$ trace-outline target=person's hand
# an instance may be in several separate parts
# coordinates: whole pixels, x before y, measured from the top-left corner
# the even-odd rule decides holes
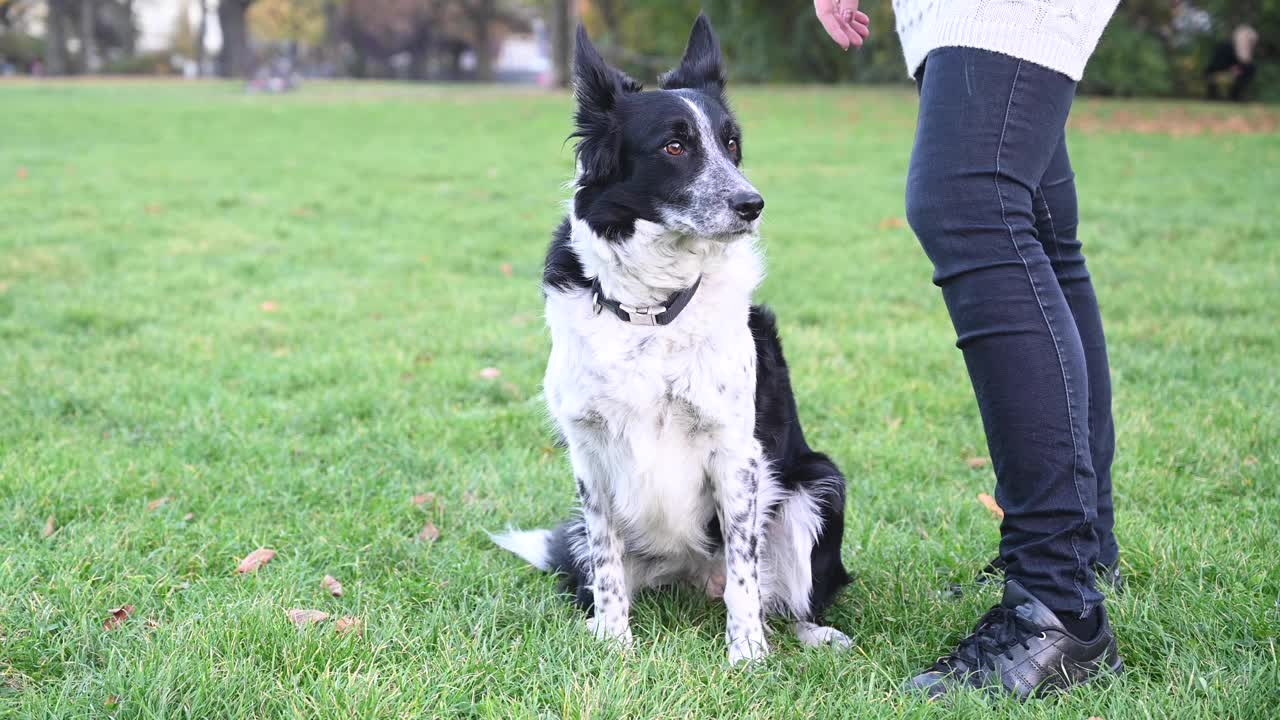
[[[814,0],[815,13],[829,36],[843,49],[847,51],[850,47],[861,47],[865,39],[869,34],[869,17],[858,9],[858,0]]]

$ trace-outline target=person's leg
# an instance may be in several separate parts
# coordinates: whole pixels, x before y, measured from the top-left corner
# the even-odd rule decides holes
[[[1240,70],[1233,80],[1230,90],[1230,100],[1237,102],[1243,102],[1246,89],[1252,80],[1256,71],[1256,66],[1253,63],[1240,65]]]
[[[1047,686],[1066,687],[1087,681],[1104,669],[1122,667],[1091,571],[1100,554],[1094,524],[1097,518],[1097,486],[1089,443],[1089,376],[1084,345],[1074,317],[1036,230],[1036,196],[1062,136],[1076,85],[1064,75],[1008,56],[968,48],[943,48],[930,53],[921,82],[920,114],[907,185],[907,218],[934,266],[934,282],[940,287],[958,337],[978,403],[997,480],[996,496],[1005,513],[1001,528],[1001,556],[1008,563],[1004,596],[954,651],[911,680],[908,687],[936,696],[964,686],[1001,688],[1024,698]]]
[[[1074,94],[1074,83],[1064,75],[999,54],[963,48],[943,48],[929,55],[921,87],[920,116],[907,187],[907,217],[935,268],[934,282],[941,287],[976,394],[997,479],[996,498],[1005,512],[1000,552],[1008,564],[1005,576],[1018,581],[1062,618],[1085,618],[1103,599],[1093,586],[1092,566],[1099,554],[1095,531],[1097,486],[1088,445],[1088,377],[1084,349],[1071,311],[1036,234],[1033,195],[1056,150]]]
[[[1118,546],[1115,539],[1111,479],[1111,468],[1115,446],[1114,425],[1112,419],[1110,373],[1105,338],[1097,300],[1077,233],[1078,229],[1078,210],[1075,183],[1064,134],[1034,196],[1037,236],[1047,255],[1073,316],[1084,351],[1088,378],[1088,432],[1090,453],[1097,486],[1097,516],[1094,526],[1099,542],[1099,563],[1112,568],[1118,559]]]

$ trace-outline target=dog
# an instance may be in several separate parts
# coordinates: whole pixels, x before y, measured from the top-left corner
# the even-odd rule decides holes
[[[631,645],[630,600],[635,591],[687,581],[726,603],[728,656],[731,664],[766,656],[765,613],[786,617],[801,643],[849,647],[850,638],[818,620],[849,579],[841,560],[846,480],[831,459],[806,445],[773,314],[750,300],[764,273],[757,240],[764,199],[740,171],[744,140],[726,100],[720,48],[708,19],[698,16],[681,63],[651,91],[604,62],[580,25],[577,32],[574,69],[577,173],[568,215],[553,235],[543,275],[546,320],[553,341],[543,386],[548,410],[568,447],[581,513],[555,530],[509,531],[493,540],[543,570],[559,573],[597,637]]]

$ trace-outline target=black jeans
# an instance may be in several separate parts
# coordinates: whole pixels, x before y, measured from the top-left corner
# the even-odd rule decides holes
[[[1007,572],[1056,612],[1086,615],[1103,600],[1094,585],[1093,564],[1116,561],[1110,474],[1114,445],[1108,360],[1098,305],[1077,236],[1077,200],[1063,132],[1076,87],[1065,75],[1008,56],[969,48],[941,48],[929,54],[920,81],[920,110],[907,187],[907,218],[935,268],[933,280],[940,287],[956,331],[980,409],[997,482],[996,498],[1004,510],[1000,553],[1008,563]]]

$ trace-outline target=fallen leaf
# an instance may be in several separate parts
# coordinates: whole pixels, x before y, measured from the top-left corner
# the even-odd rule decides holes
[[[1105,719],[1099,716],[1091,716],[1086,720],[1103,720]]]
[[[302,627],[322,622],[328,619],[329,614],[318,610],[308,609],[290,609],[286,611],[291,622],[298,627]]]
[[[18,167],[16,171],[16,175],[17,179],[21,180],[25,180],[28,176],[28,170],[24,167]]]
[[[155,629],[159,627],[159,622],[152,618],[149,618],[144,621],[144,627],[151,629]]]
[[[103,703],[105,707],[114,707],[119,704],[120,698],[114,695],[108,695]]]
[[[440,534],[439,530],[434,525],[429,519],[425,524],[420,532],[416,536],[418,540],[431,543],[437,540]]]
[[[1244,459],[1243,464],[1250,467],[1258,465],[1258,459],[1254,456],[1250,455]]]
[[[968,467],[972,469],[979,469],[988,465],[989,459],[985,457],[972,457],[965,460]]]
[[[151,215],[159,214],[163,212],[163,207],[157,204],[149,203],[144,206],[144,209],[147,214],[153,214]]]
[[[469,490],[462,492],[462,500],[465,506],[469,507],[475,505],[478,501],[478,497]]]
[[[901,426],[903,421],[902,418],[895,417],[888,420],[887,425],[889,430],[896,430]]]
[[[272,559],[276,554],[275,550],[267,548],[258,548],[243,559],[237,567],[236,571],[242,574],[254,572]]]
[[[363,621],[357,617],[345,616],[338,619],[335,624],[335,633],[339,635],[344,635],[353,632],[358,636],[363,636]]]
[[[479,372],[480,377],[487,379],[495,379],[501,376],[501,372],[499,369],[491,367],[486,367]]]
[[[45,524],[41,532],[41,538],[49,538],[56,530],[56,524],[54,515],[50,515],[47,519]]]
[[[189,512],[184,515],[182,519],[189,522],[190,521],[194,519],[194,513]]]
[[[429,504],[434,504],[436,498],[434,493],[429,492],[422,494],[414,495],[411,500],[413,505],[417,506],[421,506]]]
[[[146,507],[147,511],[153,511],[166,504],[174,498],[168,496],[164,496],[148,502]]]
[[[110,610],[110,617],[103,623],[103,631],[110,631],[115,629],[125,622],[132,613],[135,608],[131,603],[124,606]]]
[[[337,579],[330,575],[325,575],[322,581],[322,585],[329,593],[335,597],[341,597],[343,594],[343,589],[342,585]]]
[[[980,503],[998,519],[1004,519],[1004,511],[992,496],[986,493],[980,493],[977,497]]]
[[[882,230],[899,229],[905,227],[905,223],[902,218],[894,216],[885,218],[879,223],[879,228]]]
[[[269,313],[277,311],[278,307],[277,303],[270,300],[268,300],[261,303],[260,308],[263,312],[267,312]]]
[[[513,266],[509,263],[502,263],[500,267],[501,273],[506,277],[512,277],[513,273]]]

